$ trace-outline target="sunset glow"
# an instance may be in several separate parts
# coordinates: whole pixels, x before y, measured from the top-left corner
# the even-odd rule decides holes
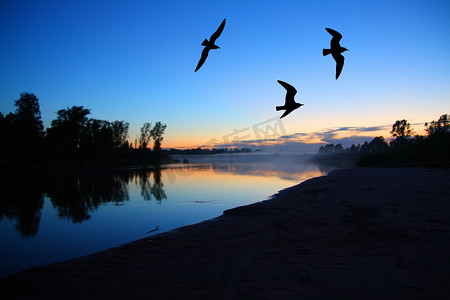
[[[362,142],[380,135],[389,138],[390,127],[396,120],[407,119],[418,133],[423,132],[423,125],[450,111],[450,61],[447,50],[450,45],[448,37],[450,3],[443,1],[378,1],[374,3],[355,1],[300,2],[296,1],[229,1],[220,4],[204,1],[189,3],[183,1],[155,2],[89,1],[65,2],[7,1],[0,4],[2,47],[0,51],[0,110],[4,113],[14,111],[14,102],[22,91],[34,93],[39,99],[44,125],[48,128],[58,110],[79,104],[91,110],[90,117],[109,121],[122,120],[130,123],[129,142],[134,142],[144,122],[168,124],[162,148],[190,148],[214,144],[235,146],[237,140],[251,145],[280,146],[289,142],[289,148],[301,150],[306,145],[341,142],[345,145]],[[273,137],[258,137],[253,132],[253,125],[281,116],[274,107],[284,103],[285,91],[276,81],[282,80],[297,88],[296,100],[305,105],[283,119],[284,135]],[[345,55],[345,65],[338,81],[334,77],[334,59],[322,56],[322,49],[329,47],[331,37],[325,27],[333,28],[342,34],[342,44],[350,49]],[[203,50],[201,42],[213,32],[225,17],[228,21],[217,43],[221,48],[211,52],[201,70],[193,72]],[[249,132],[232,141],[223,137],[248,128]]]

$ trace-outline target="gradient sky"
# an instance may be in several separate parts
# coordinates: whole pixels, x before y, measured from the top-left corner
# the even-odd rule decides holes
[[[241,131],[234,139],[257,140],[255,125],[266,122],[278,130],[282,127],[286,137],[280,140],[293,149],[305,150],[303,143],[344,141],[344,146],[382,134],[387,138],[393,122],[406,118],[418,133],[423,132],[423,123],[438,119],[441,114],[450,113],[450,1],[401,1],[129,1],[48,1],[2,0],[0,4],[0,111],[5,114],[15,110],[14,103],[22,92],[34,93],[39,99],[44,124],[47,128],[58,110],[76,105],[91,109],[91,117],[110,121],[123,120],[130,123],[130,140],[134,141],[143,123],[160,121],[167,124],[163,147],[196,147],[214,140],[218,144],[226,144],[234,130]],[[329,47],[331,36],[325,31],[325,27],[333,28],[343,35],[341,45],[348,48],[344,68],[339,80],[334,80],[335,64],[331,56],[322,57],[322,49]],[[298,89],[296,101],[306,104],[277,123],[275,118],[281,115],[274,107],[284,103],[285,90],[276,80],[286,81]],[[200,71],[193,73],[203,48],[200,43],[215,31],[225,17],[227,21],[224,31],[216,42],[222,49],[212,51]],[[275,134],[268,142],[279,143],[279,137]]]

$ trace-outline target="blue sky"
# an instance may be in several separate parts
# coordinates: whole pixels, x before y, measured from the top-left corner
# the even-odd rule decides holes
[[[4,1],[0,2],[0,110],[4,114],[14,110],[14,102],[23,91],[38,95],[44,125],[48,127],[59,109],[80,105],[92,110],[91,117],[110,121],[123,120],[130,123],[130,140],[134,140],[143,123],[160,121],[167,124],[163,147],[199,146],[214,140],[219,144],[235,130],[242,132],[240,138],[254,140],[256,136],[253,126],[281,116],[274,106],[284,104],[285,91],[276,80],[286,81],[298,89],[296,100],[305,105],[281,120],[290,148],[307,143],[343,141],[348,144],[381,134],[388,138],[390,126],[398,119],[407,119],[419,133],[425,122],[438,119],[440,115],[450,112],[450,1],[146,1]],[[335,64],[330,56],[322,57],[322,48],[328,48],[331,36],[325,31],[325,27],[333,28],[343,35],[341,45],[348,48],[344,68],[339,79],[334,79]],[[201,42],[215,31],[225,17],[227,21],[224,31],[216,42],[222,49],[212,51],[201,70],[194,72],[202,50]]]

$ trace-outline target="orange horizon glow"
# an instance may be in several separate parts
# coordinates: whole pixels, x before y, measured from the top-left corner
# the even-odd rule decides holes
[[[200,134],[191,137],[179,136],[176,134],[166,135],[162,143],[162,147],[167,149],[171,148],[178,149],[194,149],[199,147],[203,149],[224,148],[232,149],[236,148],[274,146],[282,145],[286,143],[297,143],[309,145],[315,144],[319,147],[324,144],[330,144],[324,138],[323,133],[327,131],[333,131],[333,128],[324,130],[306,133],[296,134],[282,139],[280,134],[276,139],[263,139],[257,140],[250,137],[247,142],[243,139],[244,144],[240,145],[232,140],[230,141],[220,136],[214,137]],[[392,140],[391,129],[391,125],[384,125],[381,130],[367,131],[356,128],[343,131],[337,130],[333,135],[334,144],[339,143],[339,140],[360,137],[368,137],[366,142],[370,142],[375,137],[383,136],[386,141]],[[414,135],[426,135],[425,128],[421,123],[417,123],[410,126],[414,131]],[[135,139],[128,138],[129,143],[135,146]],[[150,148],[152,148],[152,143],[149,144]]]
[[[293,139],[285,140],[287,139],[269,140],[262,140],[257,143],[248,143],[247,146],[271,146],[282,145],[288,142],[294,142],[306,144],[318,144],[319,147],[321,143],[322,144],[328,144],[329,142],[325,141],[322,137],[315,133],[310,133],[302,137],[297,137]],[[213,145],[207,145],[199,139],[195,140],[190,140],[190,142],[177,142],[167,143],[163,146],[164,148],[185,149],[191,149],[201,147],[199,148],[207,149],[218,148]],[[353,131],[345,133],[340,132],[335,135],[333,139],[341,139],[355,137],[364,137],[368,135],[363,131]],[[392,136],[390,133],[390,129],[382,130],[370,132],[371,138],[366,141],[369,142],[376,137],[383,136],[386,141],[392,140]],[[426,135],[425,129],[421,128],[414,131],[415,135]],[[231,144],[227,148],[233,149],[235,148],[239,148],[241,147]],[[223,143],[216,143],[223,148]]]

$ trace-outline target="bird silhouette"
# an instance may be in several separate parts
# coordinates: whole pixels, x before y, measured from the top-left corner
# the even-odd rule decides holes
[[[330,49],[323,49],[323,56],[325,56],[331,53],[332,56],[336,62],[336,78],[337,80],[343,68],[344,62],[344,56],[341,54],[345,51],[350,51],[346,48],[340,46],[340,41],[342,37],[342,35],[338,32],[334,30],[329,28],[324,28],[333,36],[330,43]]]
[[[302,106],[303,106],[303,104],[295,102],[294,98],[297,92],[297,91],[294,87],[287,83],[280,80],[277,80],[279,84],[281,84],[286,90],[285,104],[282,106],[276,106],[276,111],[282,110],[286,110],[283,114],[280,118],[280,119],[286,116],[294,110]]]
[[[201,57],[199,61],[195,70],[195,72],[200,69],[201,65],[202,66],[206,59],[211,49],[216,49],[221,48],[216,45],[215,44],[216,39],[220,36],[224,28],[226,21],[226,19],[224,19],[218,28],[217,31],[212,34],[209,41],[205,38],[201,45],[205,47],[204,48],[202,52]]]

